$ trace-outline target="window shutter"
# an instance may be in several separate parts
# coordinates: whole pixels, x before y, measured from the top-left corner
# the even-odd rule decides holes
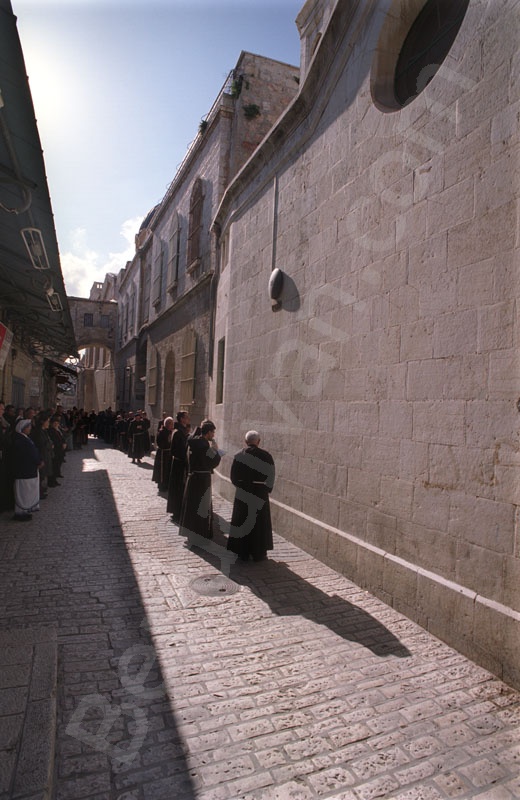
[[[155,259],[154,268],[154,274],[151,299],[154,306],[155,307],[161,304],[161,292],[162,280],[163,264],[162,243],[159,241],[160,251]]]
[[[129,302],[129,315],[128,326],[130,330],[130,333],[133,333],[135,317],[135,290],[130,297]]]
[[[180,227],[178,214],[176,212],[175,217],[173,230],[168,245],[169,249],[168,256],[168,266],[167,289],[168,292],[172,292],[176,287],[178,282],[180,247]]]
[[[188,240],[187,263],[187,269],[192,270],[197,266],[201,255],[202,214],[203,210],[203,188],[201,179],[197,178],[195,182],[190,201]]]
[[[140,325],[144,324],[148,322],[149,316],[151,273],[151,269],[149,263],[143,262],[141,266],[141,316]]]
[[[196,334],[194,330],[187,330],[184,336],[181,363],[180,398],[180,403],[182,407],[189,406],[194,402],[195,396],[195,379],[196,357]]]
[[[155,405],[157,402],[157,365],[158,357],[156,349],[152,346],[150,352],[147,381],[148,401],[149,405]]]
[[[216,403],[220,405],[223,401],[224,375],[225,347],[225,338],[218,340],[217,359],[216,391]]]

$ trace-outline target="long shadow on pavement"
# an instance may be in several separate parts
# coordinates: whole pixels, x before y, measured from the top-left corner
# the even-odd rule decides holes
[[[403,658],[412,656],[410,652],[392,632],[376,618],[356,605],[335,594],[329,595],[293,571],[288,564],[270,557],[267,561],[245,563],[237,561],[230,566],[230,578],[238,584],[246,586],[264,602],[268,604],[273,613],[282,616],[301,616],[326,627],[342,638],[364,646],[380,657],[393,656]],[[194,549],[198,554],[219,571],[223,560],[214,551],[226,547],[226,539],[219,531],[226,525],[221,525],[219,515],[215,514],[215,537],[212,541],[209,550],[205,550],[203,545]]]

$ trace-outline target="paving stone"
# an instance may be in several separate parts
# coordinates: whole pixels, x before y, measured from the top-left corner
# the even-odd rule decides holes
[[[460,771],[472,785],[478,788],[493,784],[505,778],[507,774],[506,769],[487,759],[482,759],[467,766],[460,767]]]
[[[0,689],[0,707],[2,715],[11,715],[19,713],[25,713],[29,692],[28,686],[24,687],[19,687],[12,689]]]
[[[363,800],[373,800],[376,798],[386,797],[394,790],[399,788],[400,782],[393,776],[385,776],[357,785],[355,791],[357,796]]]
[[[0,717],[0,751],[11,751],[15,749],[17,744],[20,740],[25,716],[21,715],[12,715]]]
[[[0,689],[8,689],[16,687],[23,687],[28,686],[30,674],[30,664],[21,665],[11,665],[0,667]]]
[[[434,782],[442,792],[443,791],[447,798],[458,798],[467,797],[470,790],[470,785],[461,776],[456,773],[448,772],[442,775],[439,775],[434,778]]]
[[[414,788],[388,796],[388,800],[442,800],[442,796],[436,788],[429,786],[416,786]]]
[[[56,713],[54,696],[45,699],[31,701],[28,705],[25,718],[14,784],[14,798],[19,796],[42,789],[50,792],[52,784],[52,776],[55,740]]]
[[[355,783],[355,779],[351,771],[339,766],[324,770],[315,775],[310,775],[308,779],[309,785],[317,792],[318,796],[351,786]]]
[[[309,788],[294,781],[290,781],[279,786],[271,788],[260,795],[260,800],[312,800],[313,794]]]
[[[45,699],[53,695],[56,689],[57,675],[57,653],[56,636],[53,635],[51,641],[35,643],[34,650],[34,657],[32,675],[30,687],[30,696],[31,700],[38,700]]]
[[[13,748],[0,750],[0,787],[1,797],[8,797],[10,793],[13,776],[16,764],[16,752]]]
[[[363,759],[352,763],[352,768],[359,776],[367,777],[394,769],[408,762],[409,758],[403,750],[397,747],[382,751]]]

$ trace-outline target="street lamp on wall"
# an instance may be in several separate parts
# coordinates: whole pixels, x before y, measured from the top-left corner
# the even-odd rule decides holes
[[[52,311],[58,312],[63,311],[63,308],[60,296],[51,287],[46,290],[47,301]]]
[[[32,264],[35,269],[42,270],[49,269],[49,264],[42,235],[40,230],[36,228],[32,228],[28,227],[21,230],[21,234],[29,254]]]

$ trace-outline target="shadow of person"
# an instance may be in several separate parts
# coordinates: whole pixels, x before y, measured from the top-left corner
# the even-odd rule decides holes
[[[236,559],[226,566],[223,558],[217,554],[219,550],[225,551],[227,539],[221,532],[219,515],[214,514],[214,537],[206,550],[204,543],[195,548],[197,553],[218,570],[226,574],[236,583],[250,589],[257,597],[268,605],[274,614],[281,616],[301,616],[317,624],[325,626],[342,638],[364,646],[380,657],[394,656],[400,658],[410,657],[411,653],[386,626],[362,608],[335,594],[329,595],[293,571],[287,563],[269,559],[259,562],[242,562]]]

